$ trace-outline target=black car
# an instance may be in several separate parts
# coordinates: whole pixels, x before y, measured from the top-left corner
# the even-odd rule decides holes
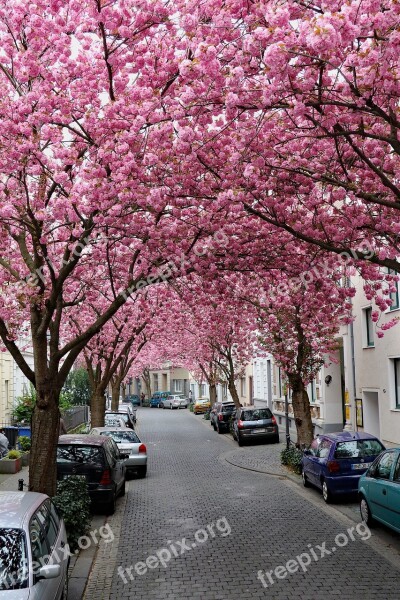
[[[221,402],[216,402],[210,413],[210,418],[211,426],[220,434],[229,431],[230,420],[234,413],[236,409],[235,403]]]
[[[59,439],[57,451],[57,479],[59,480],[67,478],[72,475],[76,475],[84,477],[88,485],[88,491],[94,508],[100,507],[105,510],[107,514],[113,514],[116,507],[116,499],[119,493],[122,497],[125,493],[125,476],[126,472],[125,461],[128,455],[121,453],[113,439],[107,436],[69,435],[61,435]]]
[[[251,441],[258,440],[269,441],[279,443],[279,429],[275,418],[269,408],[241,407],[237,411],[233,421],[233,435],[241,447],[245,441]]]

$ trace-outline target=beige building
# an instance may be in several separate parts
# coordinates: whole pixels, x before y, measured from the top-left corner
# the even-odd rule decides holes
[[[9,424],[11,419],[12,412],[16,399],[21,396],[29,390],[29,382],[17,365],[8,351],[6,352],[0,352],[0,424]],[[32,352],[28,350],[23,350],[23,356],[32,369],[33,367],[33,356]]]

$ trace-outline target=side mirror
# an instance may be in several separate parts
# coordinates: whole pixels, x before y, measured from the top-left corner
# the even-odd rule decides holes
[[[309,456],[307,455],[312,455],[312,453],[310,449],[305,449],[304,451],[303,449],[303,454]]]
[[[54,579],[60,576],[61,574],[61,567],[58,563],[58,565],[49,565],[41,567],[38,573],[37,578],[38,580],[45,579]]]

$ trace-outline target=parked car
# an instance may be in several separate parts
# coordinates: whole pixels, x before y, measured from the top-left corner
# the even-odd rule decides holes
[[[176,395],[171,395],[167,396],[167,398],[162,400],[162,408],[166,409],[167,408],[173,409],[186,408],[188,407],[188,400],[184,395],[178,394]]]
[[[356,493],[358,489],[359,478],[369,467],[375,459],[385,448],[379,439],[367,433],[359,432],[342,431],[337,433],[331,433],[318,436],[313,440],[310,448],[304,451],[302,462],[302,477],[304,486],[311,484],[321,489],[324,501],[328,503],[337,495],[347,493]]]
[[[90,431],[90,435],[99,435],[111,437],[117,445],[121,453],[124,453],[129,455],[125,462],[126,470],[127,474],[135,473],[141,477],[145,477],[147,473],[147,450],[146,445],[142,443],[136,432],[126,428],[116,428],[100,427],[98,428],[94,428]]]
[[[211,406],[210,399],[205,397],[200,397],[195,401],[193,409],[194,414],[200,414],[205,413],[211,409]]]
[[[101,506],[109,515],[115,512],[117,496],[125,494],[125,478],[126,472],[125,461],[129,454],[121,453],[113,439],[107,436],[78,435],[60,435],[57,451],[57,478],[61,480],[72,475],[80,475],[86,479],[89,493],[93,507]]]
[[[232,422],[232,427],[233,435],[240,447],[247,441],[251,442],[256,440],[269,441],[279,443],[279,429],[275,418],[269,408],[242,407],[237,410]]]
[[[158,391],[154,392],[150,400],[150,407],[158,407],[163,408],[159,405],[167,396],[171,395],[171,391],[160,392],[162,391]]]
[[[381,453],[365,473],[359,479],[358,487],[360,502],[360,511],[362,519],[370,526],[376,520],[400,533],[400,448],[394,448]]]
[[[235,404],[230,402],[216,402],[213,407],[210,413],[210,418],[211,426],[220,434],[229,431],[230,418],[234,415],[236,408]]]
[[[123,420],[125,424],[125,426],[134,429],[134,423],[133,419],[130,414],[126,411],[123,411],[119,409],[116,411],[107,410],[105,414],[105,418],[109,415],[113,415],[114,419],[118,418]]]
[[[133,407],[131,403],[120,403],[118,407],[118,411],[121,412],[127,412],[130,416],[133,423],[136,423],[137,418],[136,414],[137,408]]]
[[[127,395],[124,400],[124,403],[130,403],[134,406],[140,406],[140,399],[139,395],[135,394],[130,394],[132,395]]]
[[[113,413],[107,413],[106,411],[105,418],[105,426],[110,427],[120,427],[127,428],[127,424],[128,420],[120,415]]]
[[[32,492],[0,492],[0,597],[5,600],[67,600],[68,592],[68,554],[62,551],[67,544],[66,530],[63,522],[50,498],[43,494]]]

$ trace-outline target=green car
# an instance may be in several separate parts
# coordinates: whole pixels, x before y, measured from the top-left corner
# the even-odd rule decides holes
[[[360,477],[358,490],[360,501],[360,509],[361,517],[367,525],[371,525],[374,519],[400,533],[400,448],[393,448],[385,451],[380,454],[365,473]]]

